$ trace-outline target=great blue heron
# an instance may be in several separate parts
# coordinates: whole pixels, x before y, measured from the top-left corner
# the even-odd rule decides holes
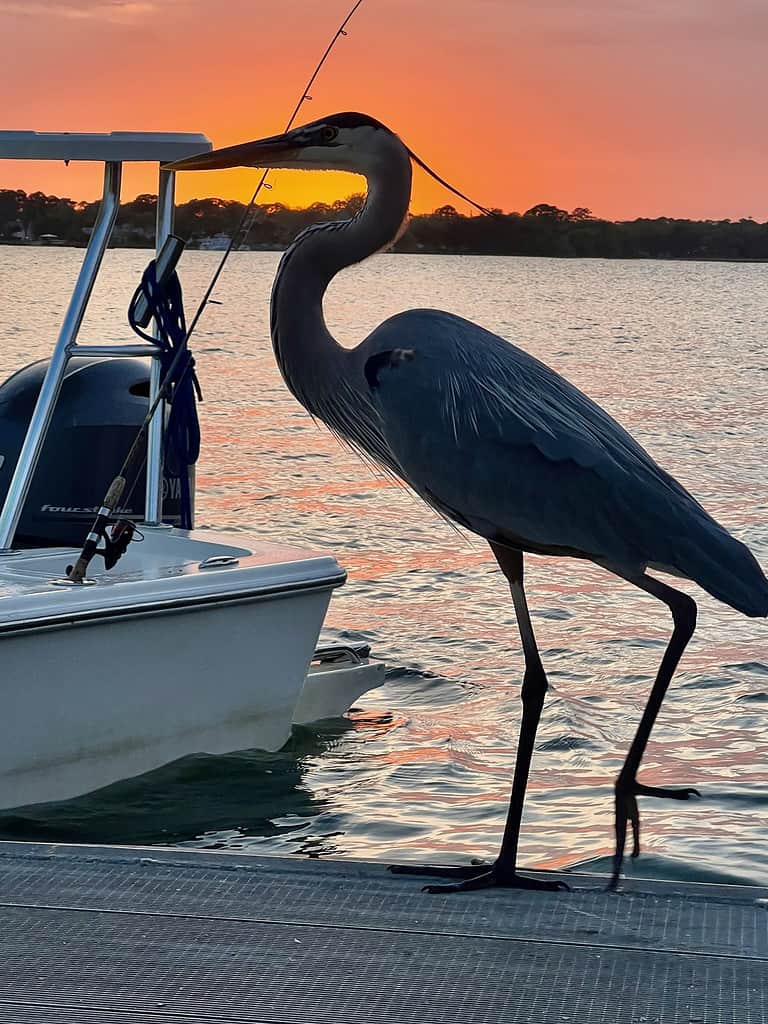
[[[547,686],[522,585],[524,552],[587,558],[667,604],[675,626],[637,731],[615,786],[616,842],[612,886],[618,885],[628,821],[632,823],[633,855],[639,853],[638,795],[687,800],[696,790],[649,787],[637,782],[637,772],[667,687],[696,625],[696,604],[690,596],[647,574],[648,568],[692,580],[719,600],[750,616],[768,616],[768,581],[747,547],[732,537],[603,410],[553,370],[504,339],[455,315],[430,309],[410,310],[387,319],[353,350],[340,347],[327,329],[322,310],[323,295],[335,273],[391,244],[407,217],[411,188],[411,152],[395,134],[375,119],[358,113],[340,113],[267,139],[229,147],[170,165],[175,171],[234,167],[334,169],[363,174],[369,184],[364,208],[352,220],[315,225],[301,234],[281,259],[271,295],[271,334],[277,361],[288,388],[307,410],[341,438],[403,480],[437,512],[486,539],[510,587],[523,647],[522,718],[510,803],[500,851],[494,865],[437,869],[402,866],[397,870],[454,877],[455,883],[426,886],[427,891],[442,892],[501,886],[552,889],[562,884],[528,878],[517,872],[518,837],[531,758]]]

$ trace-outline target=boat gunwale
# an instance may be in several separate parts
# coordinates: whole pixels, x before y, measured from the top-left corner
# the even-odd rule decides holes
[[[336,589],[345,583],[347,575],[345,570],[341,569],[336,573],[325,578],[267,585],[230,594],[191,595],[164,601],[135,602],[110,608],[84,610],[76,615],[66,613],[12,621],[0,622],[0,641],[4,638],[99,624],[113,620],[121,621],[158,615],[177,614],[222,605],[254,603],[264,600],[285,600],[294,594]]]

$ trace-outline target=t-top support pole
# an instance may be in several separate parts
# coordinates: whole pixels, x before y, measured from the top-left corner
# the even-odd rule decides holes
[[[65,315],[56,345],[43,381],[0,516],[0,552],[10,550],[38,462],[71,353],[71,348],[75,343],[101,262],[112,232],[119,206],[122,164],[118,162],[106,162],[102,200],[70,302]]]

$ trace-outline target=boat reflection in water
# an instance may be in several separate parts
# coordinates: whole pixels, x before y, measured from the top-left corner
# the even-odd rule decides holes
[[[279,752],[252,750],[216,756],[204,754],[191,755],[138,777],[114,783],[95,792],[66,801],[42,804],[0,813],[0,838],[9,840],[146,845],[188,843],[206,848],[237,848],[237,834],[247,836],[249,850],[260,845],[253,837],[261,837],[268,847],[271,839],[279,837],[281,852],[334,853],[332,840],[304,839],[304,824],[327,810],[327,801],[305,786],[305,774],[314,759],[322,756],[353,727],[344,719],[332,719],[314,727],[296,726],[288,743]],[[291,832],[297,832],[296,843],[291,841]]]

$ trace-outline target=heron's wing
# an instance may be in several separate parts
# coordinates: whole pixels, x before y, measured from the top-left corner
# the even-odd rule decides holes
[[[707,513],[608,414],[557,373],[513,345],[463,319],[432,310],[417,310],[388,319],[364,344],[366,379],[381,419],[381,431],[406,480],[430,503],[483,536],[520,542],[526,549],[579,554],[616,565],[640,567],[650,562],[663,563],[670,545],[658,538],[659,532],[682,530],[687,516]]]

